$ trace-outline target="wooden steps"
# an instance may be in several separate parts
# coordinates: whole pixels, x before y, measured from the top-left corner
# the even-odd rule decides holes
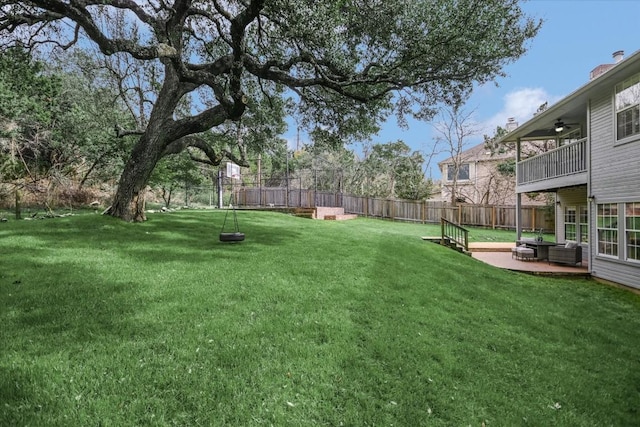
[[[315,208],[296,208],[292,210],[292,215],[299,217],[327,220],[338,220],[336,221],[353,219],[357,218],[357,215],[351,214],[345,214],[343,208],[327,207],[317,207]]]
[[[472,254],[470,250],[465,250],[464,247],[454,242],[445,237],[443,246],[446,246],[450,248],[466,255],[471,256]],[[439,236],[423,236],[422,239],[423,240],[438,244],[441,244],[442,238]]]
[[[314,219],[333,220],[346,220],[353,219],[357,218],[357,215],[349,214],[344,214],[344,208],[334,207],[317,207]]]
[[[310,218],[310,219],[315,217],[315,209],[313,208],[295,208],[291,214],[297,217]]]

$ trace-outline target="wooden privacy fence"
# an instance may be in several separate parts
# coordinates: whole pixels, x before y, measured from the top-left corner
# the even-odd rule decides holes
[[[252,207],[297,207],[312,208],[317,206],[332,207],[343,207],[346,214],[356,214],[361,216],[401,221],[427,223],[440,223],[441,218],[460,225],[508,229],[516,229],[516,210],[514,206],[459,204],[455,207],[446,202],[381,199],[302,189],[244,187],[234,190],[234,199],[237,206]],[[538,229],[553,230],[555,226],[553,211],[545,206],[522,206],[522,229]]]
[[[238,189],[234,189],[234,198],[235,202],[238,206],[253,207],[295,207],[310,208],[318,206],[329,207],[342,207],[343,195],[340,193],[317,191],[305,189],[290,189],[279,187],[271,188],[243,187]]]
[[[363,216],[413,222],[430,223],[440,223],[441,218],[454,223],[462,225],[509,229],[516,229],[516,210],[515,206],[459,204],[455,207],[445,202],[380,199],[343,195],[343,207],[346,213],[358,214]],[[522,229],[542,229],[553,230],[555,226],[555,220],[553,215],[546,206],[523,206],[521,210],[522,214]]]

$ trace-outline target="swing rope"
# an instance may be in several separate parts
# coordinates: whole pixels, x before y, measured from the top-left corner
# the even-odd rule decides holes
[[[227,242],[235,242],[244,240],[245,235],[239,231],[239,226],[235,206],[231,202],[231,194],[229,200],[229,204],[225,214],[225,216],[222,227],[219,237],[220,241]],[[234,232],[224,232],[227,220],[229,209],[233,209],[234,228]]]
[[[229,211],[231,209],[233,210],[234,228],[234,232],[238,233],[239,232],[239,228],[236,211],[234,206],[231,203],[231,199],[227,209],[226,210],[225,216],[222,227],[221,232],[222,233],[224,233],[224,231]]]

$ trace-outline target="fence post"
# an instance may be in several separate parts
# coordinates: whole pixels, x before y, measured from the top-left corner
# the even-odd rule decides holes
[[[317,170],[314,169],[314,203],[313,207],[316,207],[317,205]]]
[[[289,207],[289,184],[288,169],[287,171],[286,180],[285,199],[285,207]],[[288,166],[288,154],[287,156],[287,168]]]
[[[531,208],[532,212],[532,225],[531,229],[535,231],[535,230],[537,227],[536,215],[537,209],[534,207]]]
[[[496,227],[496,207],[494,204],[492,207],[492,229],[495,229]]]

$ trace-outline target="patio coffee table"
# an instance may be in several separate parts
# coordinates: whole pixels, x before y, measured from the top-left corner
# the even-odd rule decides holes
[[[518,246],[519,245],[523,244],[530,248],[534,249],[535,254],[534,255],[536,260],[540,261],[541,260],[548,260],[548,250],[550,246],[554,246],[558,245],[554,242],[542,241],[517,241]]]

